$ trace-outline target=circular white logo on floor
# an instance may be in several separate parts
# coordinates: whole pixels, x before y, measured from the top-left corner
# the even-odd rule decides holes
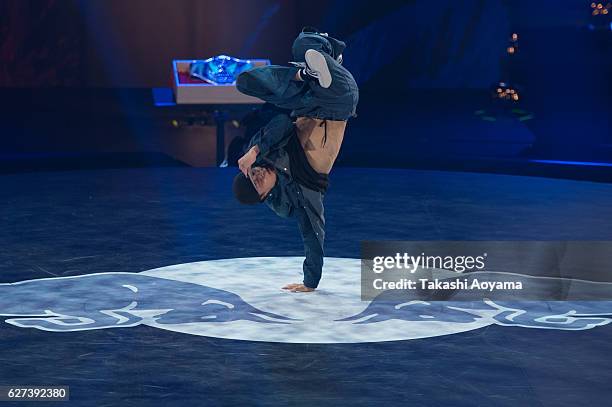
[[[142,325],[193,335],[242,340],[297,343],[350,343],[404,340],[454,334],[493,325],[572,330],[587,329],[612,322],[612,302],[604,301],[584,302],[542,302],[517,303],[485,301],[392,301],[383,293],[371,301],[360,301],[361,264],[359,259],[326,258],[321,286],[312,293],[290,293],[280,288],[288,283],[301,282],[303,257],[259,257],[216,260],[174,265],[137,273],[102,273],[77,276],[39,279],[0,285],[0,315],[11,317],[4,322],[20,327],[59,332],[131,327]]]

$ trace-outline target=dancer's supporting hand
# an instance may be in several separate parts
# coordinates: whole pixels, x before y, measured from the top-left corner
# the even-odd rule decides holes
[[[315,290],[314,288],[311,288],[304,285],[304,284],[295,283],[293,284],[289,284],[281,288],[288,290],[292,292],[311,292]]]
[[[259,150],[257,146],[254,146],[238,160],[238,165],[240,170],[244,175],[248,177],[249,171],[252,165],[255,163]]]

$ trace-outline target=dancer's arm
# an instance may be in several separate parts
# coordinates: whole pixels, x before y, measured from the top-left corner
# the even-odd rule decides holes
[[[304,279],[303,282],[304,286],[313,289],[317,287],[321,278],[324,258],[323,239],[319,237],[309,218],[303,208],[297,215],[299,227],[303,239],[305,255],[305,260],[303,264]]]
[[[249,149],[238,161],[239,168],[246,176],[250,168],[254,164],[258,157],[265,157],[271,150],[283,147],[294,133],[294,124],[289,116],[284,114],[280,114],[273,117],[268,124],[257,132],[252,138],[249,145]]]
[[[289,138],[293,133],[294,127],[294,123],[288,115],[284,114],[280,114],[273,117],[268,124],[256,133],[251,140],[249,147],[250,149],[254,149],[258,155],[266,156],[271,150],[283,147],[287,142]]]

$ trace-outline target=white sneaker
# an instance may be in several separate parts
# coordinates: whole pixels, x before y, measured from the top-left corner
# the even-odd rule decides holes
[[[307,66],[307,73],[312,76],[316,77],[321,87],[325,88],[329,88],[332,82],[332,78],[327,63],[323,54],[313,49],[308,49],[305,54],[305,58]]]

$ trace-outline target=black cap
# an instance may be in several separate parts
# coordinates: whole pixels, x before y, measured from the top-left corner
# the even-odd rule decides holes
[[[257,191],[249,178],[247,178],[243,173],[239,173],[234,177],[233,186],[233,191],[234,195],[239,202],[243,204],[251,205],[260,203],[262,201]]]

